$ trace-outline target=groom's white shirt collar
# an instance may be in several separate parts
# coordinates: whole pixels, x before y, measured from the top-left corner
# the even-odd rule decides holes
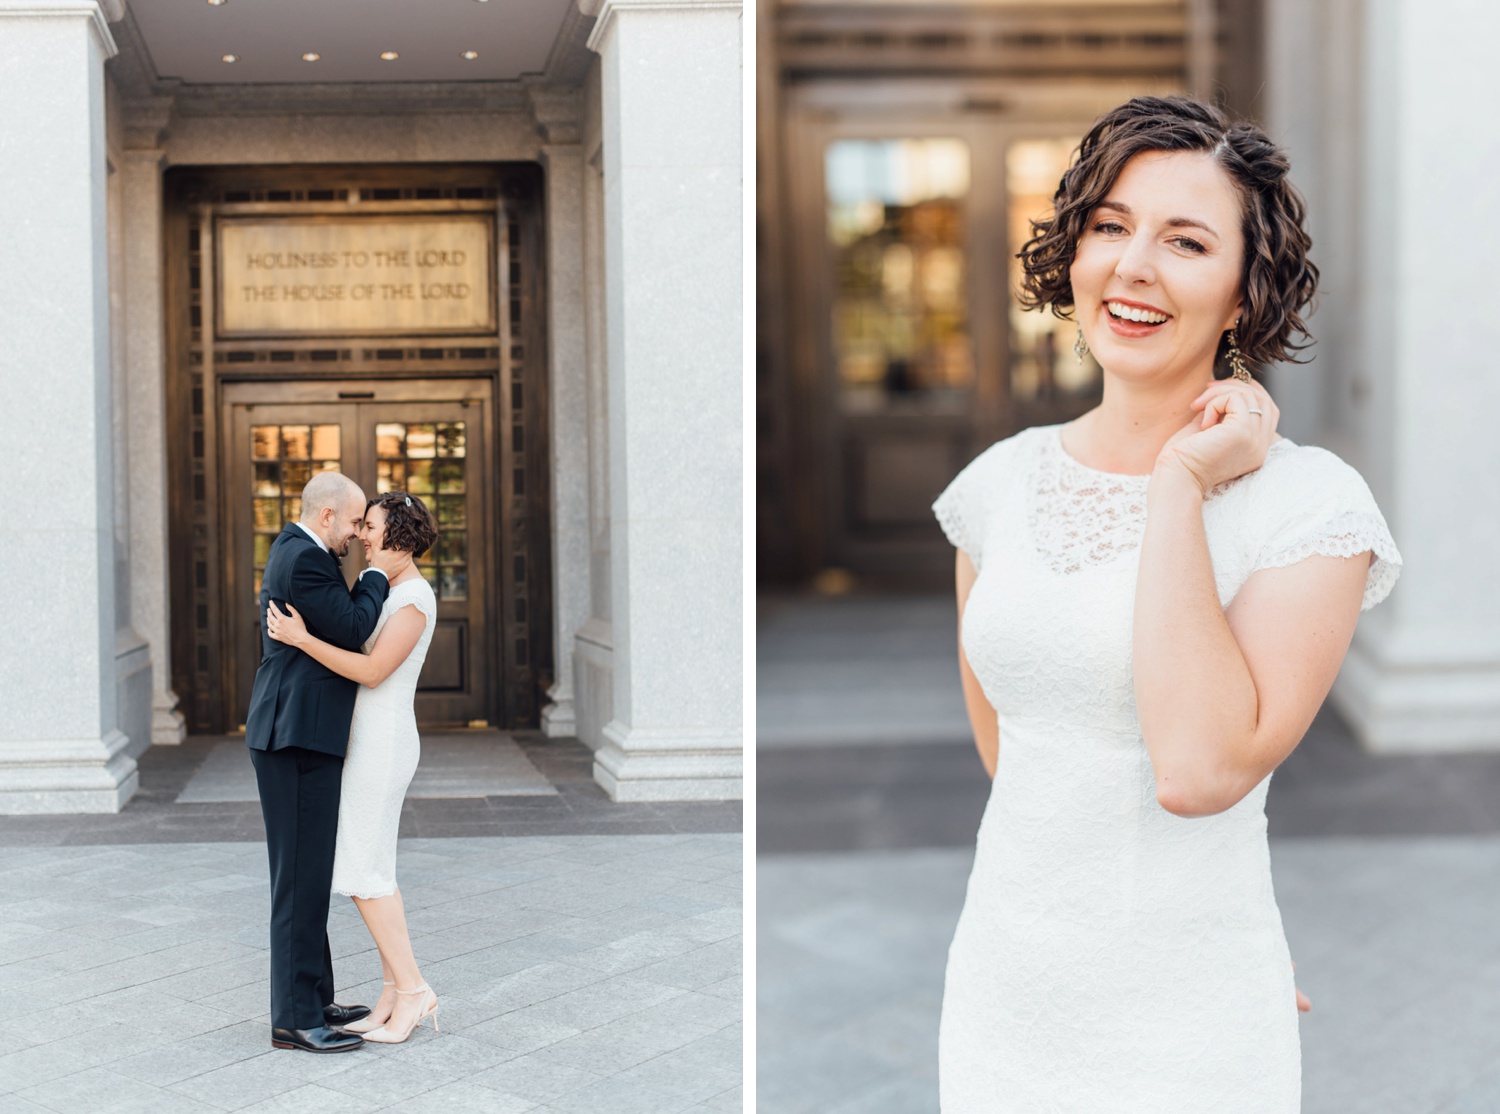
[[[326,552],[331,552],[330,548],[327,543],[301,522],[299,520],[293,524],[300,528],[322,548]]]

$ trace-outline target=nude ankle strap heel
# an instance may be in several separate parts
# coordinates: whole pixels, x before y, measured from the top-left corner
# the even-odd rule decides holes
[[[341,1027],[344,1031],[364,1035],[383,1026],[390,1016],[376,1020],[372,1015]],[[382,987],[394,987],[395,983],[382,980]]]
[[[421,987],[408,991],[403,991],[397,988],[395,993],[403,995],[410,995],[424,993],[432,993],[432,1000],[430,1005],[420,1013],[413,1028],[420,1026],[421,1021],[430,1016],[432,1018],[434,1031],[436,1033],[440,1032],[437,1019],[438,999],[425,982]]]
[[[438,998],[424,982],[420,987],[409,990],[403,990],[397,987],[395,992],[399,995],[431,994],[431,1000],[418,1014],[407,1030],[399,1035],[383,1026],[364,1035],[364,1040],[376,1043],[403,1043],[420,1025],[422,1020],[431,1015],[435,1034],[440,1031],[437,1018]]]

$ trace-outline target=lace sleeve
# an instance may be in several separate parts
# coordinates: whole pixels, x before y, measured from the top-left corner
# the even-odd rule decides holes
[[[408,603],[414,606],[425,615],[430,624],[436,617],[436,599],[432,588],[425,578],[418,578],[409,582],[410,589],[402,603]]]
[[[932,505],[932,510],[950,543],[968,554],[977,572],[981,566],[984,534],[988,526],[989,510],[996,487],[1001,457],[1007,443],[1002,442],[992,446],[968,464],[949,484]]]
[[[1314,555],[1349,557],[1368,552],[1373,554],[1360,610],[1372,608],[1389,594],[1400,572],[1402,560],[1385,521],[1366,483],[1357,471],[1326,450],[1308,448],[1297,452],[1300,459],[1288,461],[1286,481],[1279,486],[1267,537],[1254,564],[1254,569],[1286,567]]]

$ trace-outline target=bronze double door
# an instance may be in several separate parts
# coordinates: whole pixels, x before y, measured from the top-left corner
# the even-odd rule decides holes
[[[221,396],[226,443],[221,478],[221,505],[228,528],[222,552],[230,658],[227,672],[235,723],[244,723],[260,651],[258,596],[269,548],[284,526],[300,517],[302,488],[313,473],[334,468],[357,481],[368,496],[396,489],[421,497],[437,519],[439,540],[416,564],[436,594],[438,617],[415,697],[417,718],[423,725],[466,724],[484,720],[492,702],[496,655],[493,644],[495,518],[486,488],[492,471],[491,385],[488,379],[458,380],[259,382],[226,383]],[[365,565],[362,548],[356,541],[342,563],[350,584]]]

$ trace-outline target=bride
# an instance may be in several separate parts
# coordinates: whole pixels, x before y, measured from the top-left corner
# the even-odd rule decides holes
[[[343,650],[310,635],[295,608],[285,615],[272,603],[266,625],[270,637],[298,648],[334,672],[360,683],[351,725],[347,758],[343,767],[333,875],[333,891],[352,897],[377,947],[383,971],[383,993],[368,1018],[343,1027],[379,1044],[404,1042],[421,1021],[430,1015],[437,1030],[437,998],[422,979],[412,950],[401,896],[395,882],[396,843],[402,802],[419,760],[419,742],[413,703],[417,680],[436,622],[436,597],[413,562],[429,549],[438,536],[433,517],[419,497],[389,491],[368,503],[363,530],[366,560],[383,550],[398,555],[389,566],[390,592],[362,654]]]
[[[1360,613],[1389,593],[1401,560],[1368,488],[1356,471],[1330,453],[1277,435],[1278,408],[1248,367],[1288,359],[1317,280],[1286,158],[1258,129],[1184,97],[1141,97],[1096,122],[1023,250],[1025,302],[1077,320],[1079,358],[1092,349],[1104,371],[1102,403],[1070,424],[1029,429],[988,448],[955,479],[933,507],[956,553],[961,679],[979,753],[993,780],[960,919],[949,952],[939,1038],[943,1114],[1058,1112],[1130,1114],[1293,1114],[1300,1109],[1300,1048],[1292,967],[1271,883],[1264,806],[1270,775],[1300,741],[1335,679]]]

